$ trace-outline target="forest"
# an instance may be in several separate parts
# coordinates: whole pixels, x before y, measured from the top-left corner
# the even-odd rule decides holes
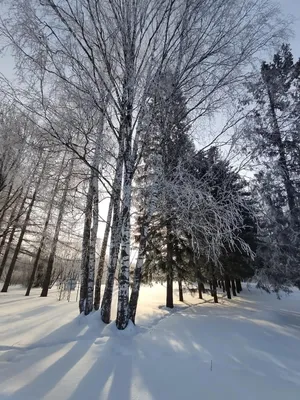
[[[80,314],[88,315],[96,309],[105,325],[115,320],[117,329],[123,331],[139,312],[139,296],[144,286],[160,282],[166,284],[165,307],[173,309],[176,286],[182,302],[187,291],[202,299],[203,293],[209,293],[217,304],[220,291],[230,300],[242,291],[242,282],[253,281],[257,287],[280,296],[300,287],[300,62],[289,46],[289,21],[270,0],[17,0],[3,2],[4,11],[0,18],[0,34],[3,52],[9,52],[14,60],[14,79],[0,76],[0,292],[9,292],[12,285],[22,285],[25,296],[30,296],[32,288],[39,288],[41,297],[47,297],[50,289],[58,286],[61,300],[68,291],[75,288]],[[112,314],[112,298],[117,289],[117,310]]]

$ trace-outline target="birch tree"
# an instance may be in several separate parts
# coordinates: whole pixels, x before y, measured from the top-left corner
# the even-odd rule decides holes
[[[98,125],[97,130],[98,131],[97,136],[93,162],[90,177],[86,203],[82,250],[82,271],[79,306],[80,312],[84,311],[85,315],[89,314],[93,309],[94,291],[95,261],[96,244],[98,228],[99,213],[98,209],[99,195],[98,181],[99,179],[97,171],[100,163],[101,145],[103,142],[103,135],[104,117],[102,113],[101,121]]]
[[[94,310],[98,310],[100,306],[101,292],[101,284],[104,270],[106,253],[109,237],[111,227],[113,208],[113,198],[111,197],[109,204],[106,221],[105,224],[105,230],[100,252],[96,280],[95,289]]]
[[[109,322],[113,285],[119,249],[121,245],[117,319],[118,329],[124,329],[127,325],[129,316],[128,305],[129,290],[130,222],[133,177],[142,151],[140,145],[140,131],[136,128],[144,107],[150,85],[162,73],[171,69],[175,76],[174,87],[182,90],[188,104],[187,111],[192,121],[204,115],[209,115],[228,100],[245,75],[244,67],[248,66],[254,54],[282,35],[285,25],[278,15],[278,9],[268,0],[249,0],[241,2],[237,0],[207,0],[203,2],[196,1],[167,0],[138,2],[134,0],[124,2],[119,0],[104,1],[101,6],[97,0],[63,1],[47,0],[43,2],[19,0],[11,8],[9,19],[2,18],[2,32],[13,46],[19,61],[42,73],[44,79],[52,77],[88,96],[92,104],[104,112],[101,102],[103,87],[109,97],[110,109],[105,115],[120,148],[116,164],[116,177],[112,186],[114,206],[111,236],[110,257],[106,286],[103,297],[101,314],[104,322]]]

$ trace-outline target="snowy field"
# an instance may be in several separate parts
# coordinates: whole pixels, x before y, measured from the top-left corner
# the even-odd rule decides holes
[[[300,400],[300,292],[278,301],[275,296],[263,293],[253,288],[249,291],[245,286],[241,297],[229,301],[221,299],[219,304],[212,304],[210,295],[202,302],[186,294],[186,303],[176,307],[171,313],[164,309],[165,288],[158,284],[150,288],[142,288],[136,327],[130,326],[125,332],[117,332],[113,324],[106,326],[101,323],[98,311],[87,317],[79,316],[76,300],[58,302],[56,290],[51,290],[49,298],[39,298],[39,291],[33,291],[33,295],[28,298],[24,298],[24,291],[14,287],[6,294],[0,294],[0,399],[29,400],[103,400],[187,400],[191,399]]]

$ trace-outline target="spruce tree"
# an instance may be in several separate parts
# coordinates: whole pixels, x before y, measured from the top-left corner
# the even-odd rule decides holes
[[[257,80],[247,84],[249,96],[247,106],[252,108],[243,127],[244,150],[250,154],[255,164],[259,164],[259,170],[256,174],[256,186],[261,210],[259,217],[261,226],[257,262],[257,276],[259,285],[267,290],[273,290],[277,292],[299,282],[300,271],[298,267],[300,258],[299,250],[300,240],[300,219],[299,208],[300,204],[299,167],[300,142],[298,117],[299,113],[299,104],[300,61],[294,61],[289,45],[284,44],[274,56],[272,62],[262,62],[260,75]]]

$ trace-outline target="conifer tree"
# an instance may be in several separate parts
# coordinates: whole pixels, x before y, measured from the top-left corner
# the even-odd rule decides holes
[[[299,281],[300,271],[298,267],[300,258],[299,250],[300,238],[299,211],[300,202],[299,179],[300,142],[298,117],[299,105],[300,61],[294,61],[289,45],[283,44],[281,48],[274,56],[272,62],[262,62],[260,75],[257,80],[247,84],[249,97],[245,103],[252,108],[244,124],[242,137],[245,144],[244,149],[259,168],[256,174],[256,185],[261,211],[259,216],[261,225],[260,244],[258,248],[257,275],[259,285],[265,289],[278,291],[291,285],[295,284]]]

